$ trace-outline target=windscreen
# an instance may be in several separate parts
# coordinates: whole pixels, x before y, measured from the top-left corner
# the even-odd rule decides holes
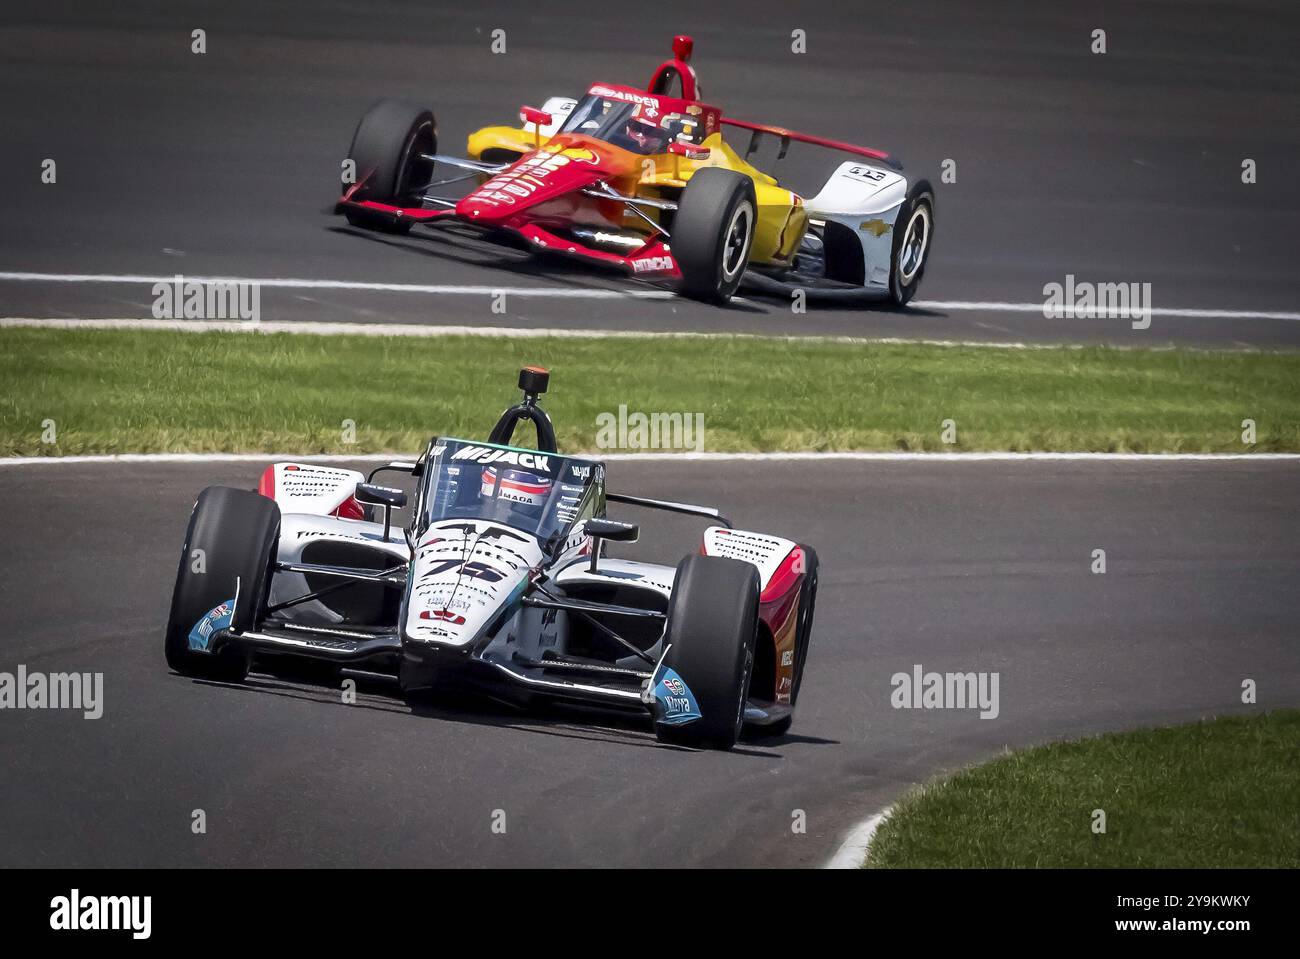
[[[423,529],[433,522],[449,519],[481,519],[496,522],[535,536],[546,549],[577,519],[590,517],[596,497],[593,487],[600,479],[603,467],[596,463],[542,452],[460,440],[439,438],[433,442],[426,468],[428,477],[423,505]]]
[[[639,155],[656,155],[666,153],[672,139],[682,139],[689,142],[701,142],[703,129],[696,117],[678,113],[662,113],[649,105],[623,101],[588,93],[574,108],[561,131],[588,135]]]

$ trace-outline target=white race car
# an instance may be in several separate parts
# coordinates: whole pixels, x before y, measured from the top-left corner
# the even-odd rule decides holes
[[[255,664],[276,657],[305,657],[355,669],[395,674],[407,696],[454,683],[488,688],[493,695],[577,701],[639,711],[651,718],[660,740],[729,749],[746,723],[778,735],[790,727],[810,643],[819,565],[813,549],[780,537],[736,529],[715,509],[606,492],[604,463],[557,454],[553,427],[537,401],[549,380],[546,371],[528,367],[519,374],[525,400],[504,413],[487,442],[434,437],[418,460],[381,465],[370,474],[301,462],[268,466],[256,491],[210,486],[199,495],[186,533],[165,640],[166,661],[178,674],[240,682]],[[635,542],[639,527],[605,517],[608,501],[709,518],[701,547],[674,567],[602,557],[602,541]],[[373,483],[381,471],[415,479],[410,524],[394,525],[391,514],[409,505],[406,490]],[[534,450],[510,445],[516,425],[533,422],[539,439]]]

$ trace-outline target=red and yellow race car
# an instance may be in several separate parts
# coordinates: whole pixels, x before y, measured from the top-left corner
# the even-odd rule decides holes
[[[373,104],[356,127],[345,169],[354,172],[335,208],[354,226],[400,233],[418,225],[468,224],[491,236],[512,235],[539,252],[559,253],[618,267],[637,277],[669,281],[687,296],[720,304],[731,300],[747,271],[792,289],[851,289],[901,306],[913,297],[923,276],[934,233],[934,192],[924,179],[910,184],[896,159],[881,151],[727,117],[703,99],[690,59],[694,42],[686,35],[673,39],[673,58],[660,65],[645,89],[597,82],[581,99],[552,97],[539,109],[523,107],[520,127],[487,127],[470,135],[466,158],[437,154],[437,127],[431,109],[389,98]],[[783,158],[793,140],[854,155],[839,166],[816,196],[805,199],[749,163],[763,136],[777,137]],[[432,191],[466,181],[476,181],[474,190],[461,197],[436,196]],[[751,134],[743,157],[723,136],[727,127]]]

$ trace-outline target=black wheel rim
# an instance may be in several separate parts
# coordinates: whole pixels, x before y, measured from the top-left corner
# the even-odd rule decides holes
[[[924,264],[931,232],[931,215],[928,203],[920,203],[909,218],[898,258],[898,280],[900,288],[909,286],[919,274]]]
[[[742,270],[746,261],[752,233],[753,215],[753,208],[747,201],[739,205],[733,213],[724,238],[722,262],[724,280],[729,282],[735,278]]]
[[[434,150],[434,134],[432,121],[425,121],[413,131],[403,151],[401,163],[396,184],[395,194],[406,206],[421,206],[423,194],[433,177],[434,164],[430,161],[420,159],[421,154],[431,154]]]

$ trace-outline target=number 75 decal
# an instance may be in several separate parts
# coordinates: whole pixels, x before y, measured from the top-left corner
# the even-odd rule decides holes
[[[486,582],[498,582],[505,578],[504,574],[481,562],[476,561],[468,562],[452,559],[436,562],[422,575],[421,579],[440,575],[458,568],[461,575],[482,580]]]

